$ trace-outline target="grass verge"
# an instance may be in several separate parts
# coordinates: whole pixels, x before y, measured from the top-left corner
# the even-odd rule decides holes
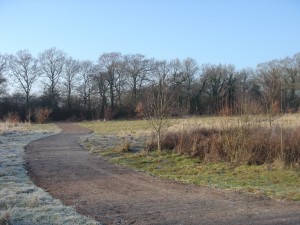
[[[223,189],[243,191],[267,196],[278,199],[284,199],[296,201],[300,201],[300,170],[286,169],[272,167],[265,165],[256,166],[256,165],[249,166],[243,165],[234,167],[228,163],[215,163],[203,164],[199,159],[169,152],[163,152],[159,154],[155,151],[151,152],[147,152],[143,151],[138,153],[124,152],[112,149],[108,149],[99,153],[109,161],[122,166],[147,173],[159,177],[202,186],[206,186]]]
[[[43,124],[25,123],[18,122],[14,123],[6,121],[2,122],[0,120],[0,135],[1,135],[13,132],[33,131],[51,132],[55,132],[58,131],[58,127],[54,124],[53,123]]]

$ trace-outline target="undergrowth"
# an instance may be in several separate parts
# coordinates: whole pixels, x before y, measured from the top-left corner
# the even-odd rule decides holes
[[[163,150],[167,151],[171,150],[177,153],[199,158],[203,162],[207,163],[218,162],[228,162],[234,165],[259,165],[276,163],[278,165],[287,166],[300,167],[300,127],[288,128],[273,127],[269,128],[260,126],[250,127],[239,127],[237,126],[224,129],[205,128],[197,127],[168,132],[164,134],[161,145]],[[157,142],[153,141],[148,144],[147,149],[150,150],[154,150]]]

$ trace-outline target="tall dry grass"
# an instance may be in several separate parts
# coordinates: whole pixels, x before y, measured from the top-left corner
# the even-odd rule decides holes
[[[24,125],[20,122],[20,118],[18,114],[16,113],[9,112],[8,114],[4,116],[4,121],[0,121],[0,135],[4,133],[15,131],[23,130]]]
[[[300,126],[288,127],[285,128],[279,125],[270,127],[264,125],[245,118],[234,123],[226,121],[216,128],[204,128],[199,125],[192,126],[167,132],[162,139],[162,149],[166,150],[170,150],[193,157],[198,157],[204,162],[228,162],[237,165],[250,165],[275,164],[285,166],[293,166],[300,167]],[[155,143],[151,141],[148,145],[148,149],[155,149]]]
[[[7,121],[3,121],[1,122],[0,120],[0,135],[2,134],[11,132],[16,131],[21,131],[25,130],[25,127],[29,124],[23,123],[16,123],[12,122],[14,123]]]

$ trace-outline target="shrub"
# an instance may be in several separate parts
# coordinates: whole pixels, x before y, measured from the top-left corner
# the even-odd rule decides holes
[[[144,108],[143,104],[141,102],[137,104],[135,110],[136,118],[140,119],[143,118],[143,114]]]
[[[9,112],[4,118],[5,121],[12,124],[13,126],[17,126],[20,122],[20,118],[18,114],[14,112]]]
[[[122,153],[129,152],[131,151],[131,145],[129,141],[124,139],[119,145],[115,147],[115,151],[120,152],[124,152]]]
[[[35,110],[35,118],[37,123],[42,124],[48,121],[49,119],[49,117],[52,112],[52,110],[48,108],[39,108]]]
[[[294,128],[284,129],[277,127],[268,128],[260,126],[247,127],[245,126],[226,128],[218,130],[210,128],[192,128],[174,132],[169,132],[164,135],[162,139],[162,149],[167,150],[171,150],[194,157],[198,157],[205,162],[214,162],[225,161],[237,165],[245,164],[250,165],[272,164],[279,161],[286,166],[294,165],[300,167],[300,127]],[[148,149],[153,149],[156,144],[150,143],[148,145]]]

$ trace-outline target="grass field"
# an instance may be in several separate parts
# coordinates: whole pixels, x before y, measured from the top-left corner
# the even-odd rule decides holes
[[[152,131],[150,126],[148,122],[144,120],[117,120],[113,121],[91,121],[78,123],[78,125],[88,128],[99,134],[120,134],[118,135],[127,134],[148,134]],[[180,129],[183,127],[187,127],[197,125],[208,128],[213,127],[218,128],[227,125],[233,125],[244,120],[252,120],[253,122],[257,122],[268,126],[268,122],[264,116],[259,116],[237,117],[238,116],[226,117],[221,116],[217,117],[209,116],[202,117],[195,117],[175,119],[171,119],[170,123],[171,125],[169,129],[172,130],[176,129]],[[285,128],[286,127],[300,126],[300,114],[286,114],[281,117],[277,118],[274,122],[275,125],[279,125],[283,124]]]
[[[134,121],[122,121],[90,122],[80,123],[79,125],[92,129],[97,133],[84,139],[85,147],[114,163],[137,170],[145,172],[163,178],[176,180],[197,185],[214,187],[223,189],[236,190],[265,195],[274,198],[300,201],[300,172],[299,168],[288,167],[282,167],[281,163],[269,165],[233,165],[225,162],[213,163],[204,163],[200,160],[183,154],[178,154],[173,151],[164,151],[159,154],[155,151],[144,151],[132,152],[127,150],[135,146],[129,141],[134,140],[141,136],[150,135],[151,129],[147,122],[142,120],[136,120]],[[172,120],[172,125],[168,130],[172,130],[187,128],[197,125],[204,127],[220,127],[235,124],[241,121],[244,118],[234,117],[197,117],[199,118],[177,119]],[[300,126],[300,114],[294,114],[292,115],[285,115],[274,121],[274,125],[282,125],[286,127]],[[267,126],[268,122],[261,122],[261,119],[254,118],[255,121],[259,121]],[[105,140],[110,140],[108,145]],[[123,138],[128,136],[132,138]],[[126,139],[125,148],[124,141]]]

